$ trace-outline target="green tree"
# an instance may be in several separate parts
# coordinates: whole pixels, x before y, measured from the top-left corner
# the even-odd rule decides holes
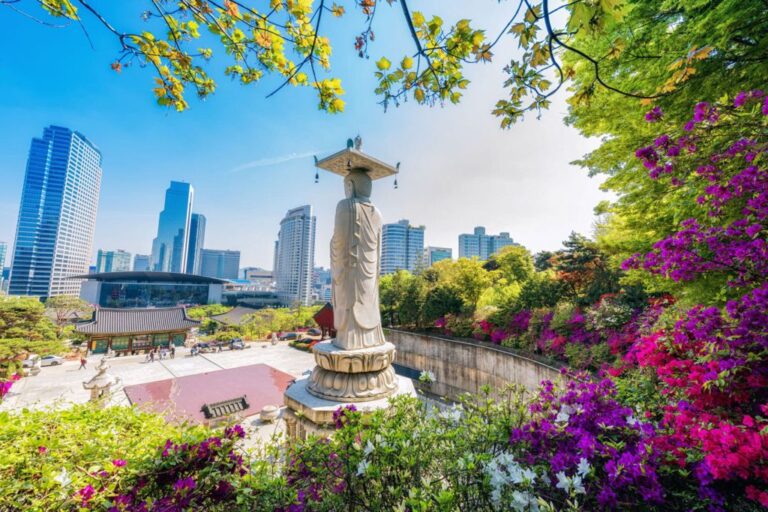
[[[471,312],[475,310],[479,299],[483,292],[493,284],[494,278],[493,271],[489,271],[484,268],[483,263],[476,259],[461,258],[455,261],[443,260],[436,263],[431,267],[437,271],[440,283],[450,286],[458,290],[464,304],[465,310]]]
[[[552,308],[565,297],[565,293],[564,284],[560,281],[556,280],[552,272],[539,272],[532,279],[523,284],[522,288],[515,304],[514,310],[544,308]]]
[[[186,313],[189,318],[199,320],[227,313],[232,309],[232,307],[219,304],[210,304],[187,308]]]
[[[690,2],[601,0],[578,0],[553,6],[546,0],[539,2],[519,0],[506,4],[506,24],[497,34],[475,26],[467,16],[450,25],[440,15],[411,11],[408,0],[385,2],[399,11],[414,48],[408,54],[375,59],[376,93],[385,107],[410,100],[429,105],[459,102],[471,81],[465,76],[465,66],[492,61],[497,46],[518,46],[521,51],[504,67],[506,95],[498,101],[494,113],[506,128],[528,111],[540,111],[550,106],[550,99],[568,80],[574,80],[571,99],[575,104],[602,92],[634,100],[675,95],[692,76],[730,70],[727,65],[732,58],[758,66],[764,38],[751,36],[765,33],[765,26],[755,20],[765,19],[766,5],[752,0],[747,9],[731,2],[715,2],[726,6],[711,10],[708,3],[692,2],[696,8],[685,9]],[[150,68],[155,74],[154,93],[159,104],[181,110],[188,108],[189,88],[202,99],[215,92],[216,84],[208,71],[212,60],[223,60],[226,75],[248,85],[273,74],[282,82],[270,95],[288,85],[310,87],[318,93],[319,107],[333,113],[344,109],[342,83],[330,74],[332,46],[329,38],[323,34],[329,22],[356,8],[362,15],[362,28],[353,41],[360,58],[367,58],[374,39],[375,16],[383,0],[357,0],[330,4],[327,0],[271,0],[268,6],[244,0],[154,0],[142,16],[146,25],[139,31],[126,30],[124,20],[110,20],[87,0],[36,0],[49,16],[77,21],[83,27],[97,27],[110,33],[116,38],[117,56],[111,66],[117,73],[136,64]],[[712,42],[690,46],[708,37],[724,44],[714,51]],[[20,12],[16,0],[0,0]],[[688,16],[688,12],[714,12],[709,16]],[[20,11],[33,19],[38,13]],[[735,42],[730,42],[727,33],[733,33]],[[735,18],[745,24],[728,23]]]
[[[93,309],[87,302],[78,297],[63,295],[48,297],[45,303],[45,310],[52,315],[61,335],[65,326],[69,323],[88,316],[92,313]]]
[[[534,264],[535,270],[540,272],[548,269],[552,267],[550,260],[554,253],[550,251],[540,251],[533,256],[534,260]]]
[[[38,299],[30,297],[22,297],[0,296],[0,338],[20,338],[34,341],[43,340],[55,340],[57,332],[55,325],[45,314],[45,307]]]
[[[686,191],[649,179],[648,172],[634,155],[636,148],[650,144],[659,131],[658,124],[646,122],[645,115],[653,106],[660,107],[662,124],[680,126],[692,116],[691,108],[698,102],[713,102],[732,97],[741,90],[764,88],[768,74],[768,4],[755,0],[740,1],[631,0],[626,2],[622,21],[599,31],[579,33],[574,40],[586,54],[603,55],[599,65],[616,87],[627,90],[644,91],[657,98],[646,100],[615,94],[597,84],[589,72],[590,64],[575,53],[564,55],[564,62],[573,78],[568,119],[583,135],[602,138],[600,146],[578,162],[592,174],[606,176],[603,188],[619,196],[615,201],[607,201],[598,206],[598,212],[606,214],[598,242],[613,256],[616,263],[637,252],[647,252],[654,242],[676,230],[679,222],[692,215],[695,203]],[[661,288],[661,281],[647,282],[652,287]],[[679,287],[667,285],[667,290],[679,292]]]
[[[464,305],[460,292],[456,289],[447,285],[439,285],[426,292],[423,310],[424,323],[430,324],[439,318],[449,314],[453,315],[457,315],[461,313]]]
[[[564,248],[552,257],[553,267],[569,298],[578,304],[584,306],[590,305],[597,301],[603,294],[620,292],[621,287],[619,283],[621,272],[612,267],[606,254],[602,252],[596,243],[573,231],[567,240],[563,242]]]
[[[503,248],[490,259],[496,262],[499,273],[503,277],[509,282],[514,282],[521,283],[530,279],[535,272],[533,256],[525,247],[518,245],[511,245]]]
[[[381,277],[379,290],[380,298],[380,304],[384,325],[407,326],[421,326],[422,320],[422,313],[426,290],[423,279],[405,270],[399,270],[392,274]]]

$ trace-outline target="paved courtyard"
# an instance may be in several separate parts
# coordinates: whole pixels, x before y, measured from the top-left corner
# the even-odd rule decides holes
[[[128,400],[121,386],[143,383],[262,363],[297,377],[314,366],[312,354],[292,348],[285,343],[274,345],[266,343],[252,343],[248,349],[190,356],[187,348],[178,348],[175,359],[156,360],[152,362],[145,362],[145,356],[130,356],[111,359],[109,372],[121,379],[121,385],[110,401],[114,404],[129,405]],[[17,382],[0,406],[0,410],[19,410],[25,408],[66,407],[70,404],[87,402],[90,393],[83,388],[82,383],[95,375],[100,356],[90,356],[86,370],[79,370],[79,361],[68,361],[59,366],[44,367],[38,376],[24,378]]]

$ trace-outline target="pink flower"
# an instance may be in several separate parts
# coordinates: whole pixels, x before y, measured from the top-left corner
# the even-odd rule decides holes
[[[126,465],[126,461],[122,459],[116,459],[112,461],[112,464],[116,467],[122,467]]]
[[[82,499],[82,503],[85,504],[92,498],[95,493],[94,488],[89,484],[75,493]]]
[[[43,454],[47,452],[47,448],[44,446],[39,446],[38,448],[38,452],[39,454]]]

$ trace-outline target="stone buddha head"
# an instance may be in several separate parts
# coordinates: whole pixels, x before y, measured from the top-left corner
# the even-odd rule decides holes
[[[345,193],[347,198],[369,199],[372,192],[372,181],[366,170],[360,169],[353,169],[345,176],[344,181]]]

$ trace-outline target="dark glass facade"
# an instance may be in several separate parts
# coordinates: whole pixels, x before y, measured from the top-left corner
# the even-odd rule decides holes
[[[209,286],[205,284],[141,283],[127,283],[103,282],[100,287],[99,302],[100,307],[119,308],[170,307],[194,304],[207,304],[209,291]]]
[[[194,191],[192,186],[187,183],[171,181],[170,187],[166,191],[164,208],[159,217],[157,236],[153,242],[151,260],[151,267],[153,271],[182,273],[186,271],[189,240],[189,234]]]

